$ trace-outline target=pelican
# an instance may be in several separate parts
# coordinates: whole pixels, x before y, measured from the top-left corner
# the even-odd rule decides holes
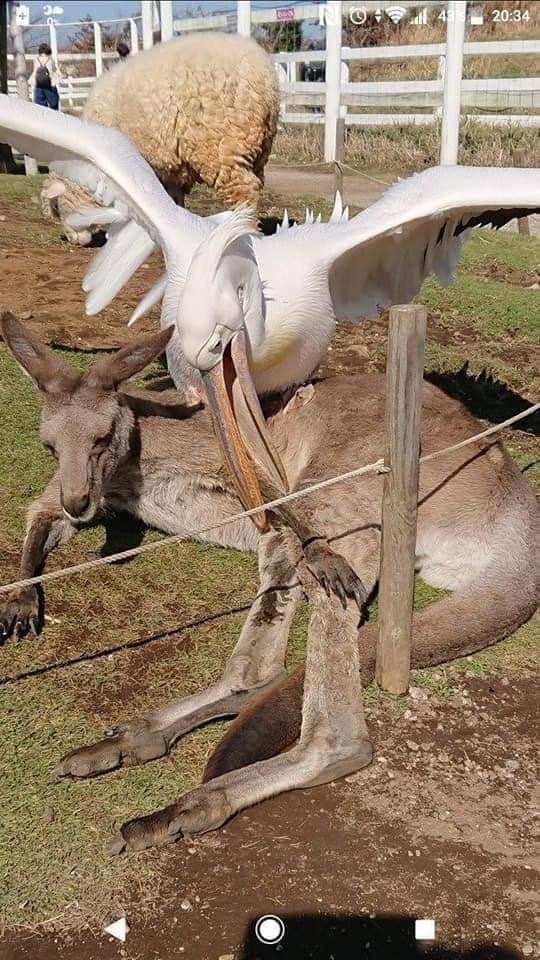
[[[451,282],[463,241],[476,226],[501,226],[513,218],[540,211],[540,176],[537,170],[469,167],[435,167],[397,183],[370,207],[349,220],[338,201],[327,224],[308,213],[305,224],[286,226],[270,238],[257,235],[253,212],[242,208],[204,219],[176,205],[128,138],[117,131],[5,96],[0,96],[0,140],[49,164],[56,172],[92,190],[105,209],[78,214],[77,227],[98,220],[108,227],[108,242],[94,257],[83,281],[88,315],[101,311],[156,248],[163,250],[166,272],[136,308],[134,320],[162,299],[161,324],[177,328],[168,350],[169,371],[178,388],[197,385],[202,374],[223,446],[245,506],[255,506],[262,502],[247,448],[279,488],[287,486],[282,467],[266,436],[257,397],[305,382],[324,358],[338,319],[370,318],[392,303],[411,301],[427,275],[435,273],[444,284]]]

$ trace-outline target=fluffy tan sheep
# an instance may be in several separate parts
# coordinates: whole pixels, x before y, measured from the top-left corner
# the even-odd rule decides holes
[[[214,188],[226,206],[244,203],[256,205],[277,125],[279,110],[279,87],[271,57],[254,41],[235,34],[213,33],[196,33],[154,47],[116,65],[97,80],[83,109],[83,118],[118,128],[129,136],[152,167],[169,193],[180,203],[195,183],[204,183]],[[66,215],[81,207],[80,187],[76,198],[70,195],[72,185],[52,177],[43,190],[43,206],[54,220],[63,222]],[[88,231],[77,232],[67,229],[66,234],[71,242],[89,243]],[[89,196],[85,206],[95,205],[95,200]]]

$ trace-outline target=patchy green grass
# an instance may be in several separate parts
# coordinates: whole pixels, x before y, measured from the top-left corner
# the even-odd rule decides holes
[[[257,573],[254,557],[195,544],[182,544],[139,557],[132,562],[51,583],[47,591],[47,628],[42,638],[7,644],[0,652],[0,810],[0,926],[34,928],[54,917],[60,929],[108,920],[126,912],[134,900],[150,909],[164,892],[167,851],[111,860],[104,852],[105,841],[123,820],[166,804],[196,783],[223,725],[210,726],[190,736],[166,760],[85,783],[57,782],[52,773],[63,752],[100,736],[109,724],[172,698],[194,692],[217,677],[237,637],[246,608],[256,591]],[[446,291],[430,281],[420,295],[431,311],[431,332],[426,365],[453,376],[468,358],[470,373],[488,372],[504,379],[510,389],[532,397],[538,394],[540,376],[531,359],[538,333],[537,291],[528,288],[530,277],[538,271],[540,243],[507,234],[482,235],[469,243],[456,286]],[[6,455],[0,467],[0,536],[3,582],[16,578],[19,547],[28,503],[41,489],[54,468],[38,440],[38,406],[36,393],[4,349],[0,347],[0,428]],[[463,669],[487,673],[528,669],[539,626],[532,621],[505,643],[459,663],[433,671],[415,671],[414,683],[428,685],[441,699],[451,694]],[[51,559],[50,569],[91,558],[104,549],[111,552],[155,536],[123,518],[103,528],[83,532]],[[0,199],[27,205],[40,184],[21,177],[3,178]],[[523,467],[538,455],[538,443],[521,430],[508,437],[511,451]],[[299,665],[305,653],[306,609],[300,611],[292,632],[289,667]],[[275,216],[282,210],[282,199],[265,192],[263,212]],[[304,205],[322,207],[315,197],[302,197],[288,207],[292,216],[303,215]],[[416,606],[432,602],[437,593],[419,582]],[[191,205],[200,210],[214,208],[206,191],[198,190]],[[68,361],[87,365],[93,357],[66,353]],[[372,687],[365,696],[369,704],[382,696]],[[35,207],[36,230],[48,231]],[[54,242],[38,233],[32,233],[37,242]],[[493,387],[502,411],[506,402]],[[29,213],[33,232],[34,204]]]
[[[38,195],[45,177],[41,174],[33,176],[26,176],[21,173],[17,175],[8,175],[2,174],[1,181],[0,199],[8,201],[27,201],[33,199]]]
[[[25,232],[32,237],[33,242],[46,246],[60,242],[59,232],[57,227],[42,216],[39,196],[45,176],[41,174],[27,177],[23,175],[8,175],[2,174],[0,180],[0,213],[2,213],[3,202],[14,206],[20,210],[24,209],[25,223]],[[10,239],[12,243],[17,239],[17,232],[10,223]]]
[[[537,285],[540,272],[540,240],[509,233],[493,234],[483,231],[473,236],[466,246],[455,284],[446,289],[431,278],[424,283],[418,299],[427,305],[430,313],[426,354],[426,369],[440,374],[432,379],[463,399],[475,415],[494,422],[508,418],[522,408],[522,397],[535,402],[540,394],[540,316]],[[526,468],[529,481],[540,488],[540,444],[537,438],[538,416],[535,416],[536,434],[533,429],[533,420],[525,420],[519,429],[505,431],[505,443],[521,468]]]

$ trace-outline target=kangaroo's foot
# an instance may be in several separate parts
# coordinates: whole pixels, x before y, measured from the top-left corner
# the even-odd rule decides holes
[[[191,791],[178,801],[152,814],[126,822],[111,842],[108,848],[110,854],[118,854],[129,851],[140,851],[152,846],[173,843],[188,835],[207,832],[218,828],[230,818],[234,812],[224,789],[213,788],[209,785]]]
[[[111,854],[142,850],[152,846],[174,843],[188,835],[204,833],[219,828],[238,811],[263,799],[294,788],[320,785],[345,776],[368,765],[372,758],[372,746],[367,738],[359,742],[349,744],[345,750],[327,751],[316,746],[307,750],[300,744],[288,753],[224,775],[191,791],[176,802],[152,814],[131,820],[124,824],[111,842],[108,849]]]
[[[304,554],[307,565],[310,571],[326,592],[329,597],[332,592],[340,598],[343,609],[346,609],[348,598],[355,601],[361,614],[367,598],[368,593],[361,580],[344,557],[334,551],[324,539],[317,538],[304,544]]]
[[[105,738],[93,744],[72,751],[62,759],[56,771],[57,776],[63,777],[84,778],[96,776],[109,772],[123,766],[131,766],[145,763],[166,755],[169,750],[169,743],[162,732],[151,729],[149,724],[145,719],[126,723],[120,732],[117,727]]]
[[[43,627],[43,605],[38,588],[34,586],[30,586],[0,596],[0,642],[12,636],[18,640],[31,632],[35,635],[39,634]]]
[[[167,755],[176,741],[192,730],[209,721],[220,718],[236,716],[245,704],[269,685],[252,690],[244,690],[224,696],[216,695],[214,687],[202,694],[176,702],[146,717],[120,724],[112,729],[105,738],[95,743],[72,751],[62,759],[56,771],[58,777],[87,778],[107,773],[119,768],[143,764]],[[173,722],[168,722],[174,711],[176,716]],[[201,704],[201,699],[206,695],[208,702]],[[182,706],[187,710],[182,716]],[[198,699],[197,707],[193,702]]]

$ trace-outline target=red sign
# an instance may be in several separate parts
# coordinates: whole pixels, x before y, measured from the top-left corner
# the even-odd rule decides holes
[[[280,8],[276,8],[276,19],[279,21],[287,21],[295,19],[295,7],[282,7]]]

